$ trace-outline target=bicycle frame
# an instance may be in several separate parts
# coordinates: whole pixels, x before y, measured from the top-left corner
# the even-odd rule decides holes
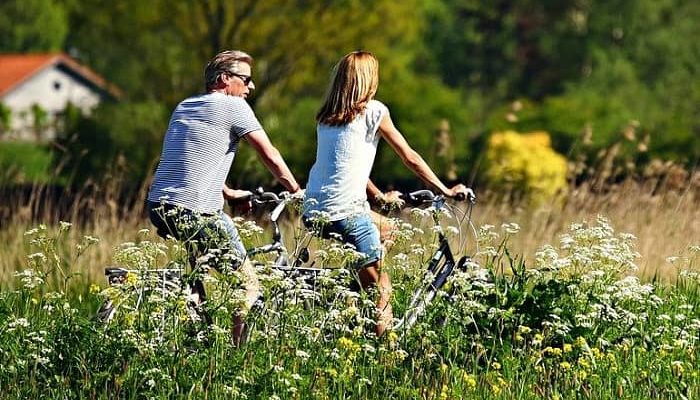
[[[418,318],[432,301],[454,270],[456,268],[464,270],[471,258],[468,256],[462,256],[456,263],[446,235],[442,232],[438,232],[438,247],[432,256],[428,264],[425,277],[432,279],[428,286],[423,286],[416,291],[411,298],[404,316],[397,321],[393,328],[395,330],[403,331],[404,334],[416,323]],[[445,205],[445,200],[443,196],[435,196],[429,191],[419,191],[408,195],[413,198],[413,202],[429,202],[435,209],[432,215],[435,224],[438,224],[438,213]],[[418,196],[425,196],[426,200],[421,201]],[[473,204],[473,199],[468,200]]]
[[[136,270],[117,267],[107,267],[104,272],[110,286],[122,285],[126,283],[128,278],[129,274],[134,274],[141,279],[153,279],[157,280],[158,285],[148,286],[149,285],[140,286],[137,291],[137,298],[134,307],[139,308],[148,292],[155,290],[164,294],[171,294],[181,289],[183,272],[183,268],[164,268],[144,270]],[[203,296],[203,288],[199,288],[195,285],[187,284],[189,291],[187,295],[188,313],[191,320],[204,320],[207,324],[211,324],[211,319],[205,313],[198,309]],[[116,311],[120,304],[114,304],[112,300],[106,300],[101,306],[97,313],[98,320],[103,323],[109,323],[113,318]],[[165,324],[165,318],[163,315],[161,324]]]

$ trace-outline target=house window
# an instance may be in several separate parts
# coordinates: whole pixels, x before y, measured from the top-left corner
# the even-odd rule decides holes
[[[62,85],[60,81],[54,81],[53,86],[56,91],[60,90],[61,86]]]

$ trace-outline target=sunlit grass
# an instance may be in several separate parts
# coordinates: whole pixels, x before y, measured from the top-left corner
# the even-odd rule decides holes
[[[116,224],[118,229],[107,229],[103,223],[81,228],[63,222],[24,230],[17,224],[15,234],[3,233],[18,273],[5,271],[7,289],[0,293],[0,388],[7,398],[123,397],[292,398],[503,398],[672,398],[697,396],[700,378],[696,365],[700,320],[700,283],[696,269],[700,250],[689,235],[673,254],[673,282],[650,284],[638,278],[640,239],[616,227],[611,218],[572,219],[558,232],[553,228],[537,249],[523,258],[516,247],[530,241],[528,223],[490,223],[489,210],[499,209],[487,203],[479,205],[479,253],[465,271],[456,274],[414,330],[404,336],[392,332],[378,339],[373,335],[373,295],[348,292],[348,274],[338,269],[323,278],[315,308],[308,309],[295,302],[278,303],[263,313],[249,315],[254,326],[247,343],[237,349],[230,341],[231,311],[237,307],[236,288],[240,279],[233,273],[210,273],[207,281],[214,324],[203,331],[195,332],[183,313],[185,293],[172,292],[172,297],[146,287],[150,283],[133,278],[121,290],[106,289],[101,269],[115,258],[126,268],[152,268],[181,253],[176,242],[164,242],[139,228],[147,225],[140,219]],[[426,257],[431,253],[434,234],[419,213],[405,218],[387,257],[387,266],[394,277],[396,313],[401,313],[403,299],[418,286]],[[104,297],[132,299],[135,293],[145,294],[139,306],[126,300],[118,318],[105,327],[93,319],[97,305]],[[263,268],[263,286],[269,302],[280,287],[295,288],[296,283]],[[259,241],[260,228],[250,223],[241,226],[243,236]],[[328,252],[328,263],[347,257],[340,247]]]
[[[696,366],[700,328],[700,280],[697,273],[700,209],[695,192],[653,192],[641,185],[628,183],[599,194],[582,186],[564,203],[529,208],[513,206],[492,194],[482,194],[472,215],[480,238],[468,241],[465,250],[479,262],[454,276],[428,312],[408,336],[392,332],[379,339],[373,335],[373,295],[348,292],[349,274],[338,268],[325,277],[313,310],[289,301],[275,314],[267,312],[249,316],[255,327],[245,345],[236,349],[230,341],[231,312],[239,306],[238,275],[212,272],[206,275],[214,324],[199,332],[186,319],[184,292],[167,296],[148,290],[137,308],[132,295],[145,282],[133,281],[122,290],[107,290],[103,267],[116,264],[133,268],[153,268],[181,254],[176,243],[157,238],[138,205],[132,210],[119,210],[114,200],[81,199],[79,208],[60,213],[48,208],[31,219],[20,213],[0,230],[0,390],[6,398],[83,398],[87,397],[154,398],[399,398],[410,399],[503,398],[691,398],[699,395],[700,373]],[[422,266],[433,250],[434,236],[428,217],[407,211],[393,214],[402,221],[385,260],[394,282],[393,301],[398,318],[409,295],[422,281]],[[127,299],[119,317],[105,328],[96,323],[93,315],[104,297]],[[291,288],[298,284],[264,268],[260,273],[269,307],[281,307],[270,302],[282,287]],[[256,223],[242,221],[241,232],[253,246],[269,240],[263,213]],[[334,242],[314,242],[312,248],[325,250],[324,263],[330,265],[348,255]],[[289,248],[302,236],[297,214],[282,223]],[[451,235],[462,214],[446,216],[443,229]]]

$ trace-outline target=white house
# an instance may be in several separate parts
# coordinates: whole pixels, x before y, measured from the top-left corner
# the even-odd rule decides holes
[[[0,106],[10,110],[9,126],[1,127],[0,137],[27,140],[50,139],[55,136],[54,121],[65,109],[67,104],[71,103],[81,109],[83,113],[89,114],[96,105],[105,100],[117,100],[120,96],[119,90],[108,83],[96,73],[63,53],[56,54],[0,54]],[[37,116],[42,123],[41,126],[37,126]]]

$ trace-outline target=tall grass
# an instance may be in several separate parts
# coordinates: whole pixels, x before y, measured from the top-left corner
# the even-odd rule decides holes
[[[528,266],[511,249],[510,240],[526,233],[512,224],[480,228],[481,251],[471,265],[456,273],[415,328],[403,337],[393,331],[381,338],[373,336],[372,294],[348,292],[347,274],[339,270],[320,281],[320,301],[310,309],[292,301],[277,303],[274,310],[248,315],[255,326],[245,344],[236,348],[230,340],[231,311],[240,299],[234,289],[241,278],[235,272],[212,274],[208,283],[211,296],[206,305],[215,323],[204,331],[191,331],[183,315],[185,292],[166,296],[146,280],[127,278],[125,285],[70,295],[73,267],[91,259],[90,239],[71,236],[68,222],[51,228],[38,227],[23,235],[31,254],[26,256],[16,289],[0,291],[0,388],[5,398],[242,398],[259,399],[340,398],[454,399],[459,398],[507,399],[566,398],[693,398],[700,395],[700,372],[696,364],[700,326],[700,277],[696,269],[700,247],[688,247],[679,262],[678,280],[668,284],[645,284],[631,274],[638,259],[633,236],[618,232],[602,217],[585,224],[573,224],[555,244],[541,247]],[[394,305],[400,314],[405,296],[421,284],[426,255],[431,254],[432,231],[403,223],[386,262],[394,278]],[[151,234],[142,232],[114,252],[127,268],[153,267],[176,243],[153,243]],[[103,297],[123,301],[118,318],[105,327],[94,322],[94,306]],[[297,288],[296,280],[265,273],[263,283],[268,301],[279,287]],[[347,256],[339,245],[330,254],[341,259]],[[143,293],[139,308],[132,305]]]
[[[637,238],[638,251],[641,255],[641,264],[638,273],[642,278],[649,279],[657,278],[667,281],[675,276],[675,269],[665,258],[680,253],[700,237],[700,191],[694,190],[677,191],[669,190],[657,192],[647,184],[629,181],[613,186],[605,194],[594,190],[586,183],[572,191],[563,204],[555,202],[534,208],[515,207],[510,203],[498,201],[495,195],[488,202],[480,204],[476,214],[478,222],[499,225],[503,222],[513,222],[519,224],[523,233],[512,241],[510,249],[530,260],[536,249],[546,243],[552,243],[575,222],[595,220],[598,215],[606,216],[618,230],[634,234]]]
[[[93,282],[101,278],[104,266],[111,264],[115,246],[122,242],[132,240],[139,228],[147,226],[148,222],[144,217],[143,206],[146,194],[146,186],[127,192],[120,175],[107,176],[102,184],[88,182],[76,192],[61,186],[35,184],[3,190],[3,200],[0,208],[0,286],[11,285],[13,281],[12,274],[26,264],[27,239],[23,234],[33,227],[44,225],[50,230],[58,229],[60,220],[73,225],[73,229],[67,232],[70,242],[77,243],[83,235],[90,235],[101,239],[89,256],[78,260],[75,265],[70,266],[73,271],[81,275],[84,279],[83,283]]]
[[[610,186],[603,193],[586,183],[573,189],[564,201],[555,200],[535,207],[517,205],[501,193],[479,193],[480,200],[473,213],[475,224],[499,226],[503,223],[517,223],[523,233],[511,241],[511,251],[529,261],[541,245],[553,242],[575,222],[593,221],[600,215],[605,216],[618,230],[635,234],[642,261],[637,275],[645,279],[660,279],[669,282],[675,275],[674,267],[666,258],[679,254],[700,237],[700,190],[700,172],[696,172],[683,190],[659,190],[659,183],[629,181]],[[0,206],[0,216],[4,216],[0,236],[0,286],[12,285],[12,274],[25,263],[26,243],[23,233],[39,223],[55,228],[59,220],[75,224],[69,234],[74,241],[86,234],[101,238],[100,242],[87,258],[80,260],[72,267],[85,278],[85,285],[102,279],[103,268],[111,264],[115,246],[126,241],[133,241],[139,229],[151,227],[143,209],[146,188],[142,187],[125,200],[120,193],[124,187],[119,179],[112,179],[110,184],[99,187],[93,184],[86,185],[82,190],[67,197],[47,185],[36,185],[19,196],[7,199]],[[300,225],[296,218],[285,223],[288,231]],[[264,225],[264,214],[257,214],[258,222]]]

